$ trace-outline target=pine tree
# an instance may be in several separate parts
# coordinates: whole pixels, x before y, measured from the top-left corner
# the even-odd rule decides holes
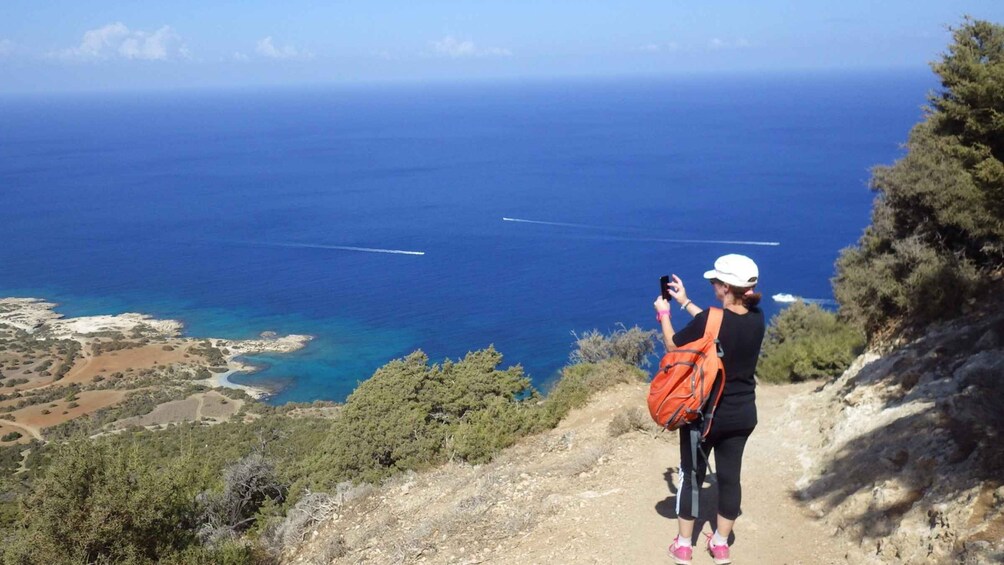
[[[872,333],[891,325],[916,325],[962,313],[972,299],[988,291],[1004,269],[1004,26],[966,18],[953,32],[953,43],[932,68],[939,77],[943,88],[931,95],[925,118],[910,131],[906,156],[893,165],[874,169],[871,186],[878,194],[869,226],[857,245],[845,250],[838,262],[834,288],[843,315]]]

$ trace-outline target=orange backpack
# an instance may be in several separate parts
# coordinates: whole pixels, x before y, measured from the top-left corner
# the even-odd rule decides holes
[[[704,336],[667,352],[660,362],[660,367],[651,384],[648,399],[650,414],[659,425],[671,431],[704,418],[704,428],[701,437],[705,437],[710,429],[711,421],[724,387],[725,373],[721,362],[722,352],[718,337],[723,317],[723,309],[711,307],[709,311]],[[722,378],[716,378],[720,373]]]

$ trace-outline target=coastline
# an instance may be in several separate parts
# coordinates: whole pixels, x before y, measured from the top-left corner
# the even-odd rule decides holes
[[[19,297],[0,298],[0,323],[35,336],[71,340],[79,344],[85,360],[84,366],[96,355],[88,352],[96,340],[109,334],[137,336],[161,346],[164,355],[175,348],[204,347],[206,352],[214,354],[215,363],[207,358],[205,366],[224,366],[227,370],[193,382],[203,384],[211,388],[225,388],[243,391],[256,400],[260,400],[275,392],[266,388],[234,383],[229,378],[236,373],[252,373],[260,369],[237,359],[241,356],[264,353],[289,353],[302,349],[314,338],[309,335],[293,334],[282,336],[270,331],[263,332],[256,339],[233,339],[186,336],[182,335],[184,325],[179,320],[160,320],[145,314],[129,312],[117,314],[75,317],[65,317],[54,310],[58,304],[37,298]],[[155,359],[153,365],[162,362]],[[149,356],[157,356],[155,351]]]
[[[240,373],[252,373],[259,370],[253,366],[243,364],[235,360],[228,360],[227,371],[223,373],[215,373],[210,378],[203,381],[198,381],[205,384],[211,388],[224,388],[244,391],[247,394],[256,400],[262,400],[275,392],[263,387],[257,387],[235,383],[229,380],[230,376]]]

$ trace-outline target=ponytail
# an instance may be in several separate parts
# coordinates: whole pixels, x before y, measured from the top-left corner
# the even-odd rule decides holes
[[[734,287],[730,286],[729,290],[736,299],[742,302],[747,309],[751,309],[757,307],[761,301],[762,295],[754,291],[754,287]]]

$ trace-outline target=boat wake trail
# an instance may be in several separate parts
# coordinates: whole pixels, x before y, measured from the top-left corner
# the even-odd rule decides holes
[[[772,295],[772,299],[776,302],[783,303],[793,303],[797,301],[801,301],[809,304],[828,305],[835,305],[837,304],[836,300],[823,298],[806,298],[793,295],[789,293],[780,293]]]
[[[295,248],[322,249],[361,252],[390,254],[409,255],[421,256],[425,255],[425,251],[418,251],[376,248],[351,246],[329,245],[316,244],[294,243],[242,241],[237,243],[260,246],[272,247]]]
[[[534,220],[503,217],[502,220],[509,222],[556,226],[563,227],[571,227],[583,229],[590,229],[601,230],[618,229],[600,226],[595,226],[583,224],[558,222],[542,221]]]
[[[767,241],[733,240],[676,239],[675,239],[618,237],[617,239],[624,241],[656,242],[669,243],[694,244],[717,244],[763,246],[779,246],[781,242]],[[581,229],[602,230],[625,231],[625,228],[617,228],[571,223],[542,221],[516,218],[503,217],[502,220],[509,222],[576,228]]]

